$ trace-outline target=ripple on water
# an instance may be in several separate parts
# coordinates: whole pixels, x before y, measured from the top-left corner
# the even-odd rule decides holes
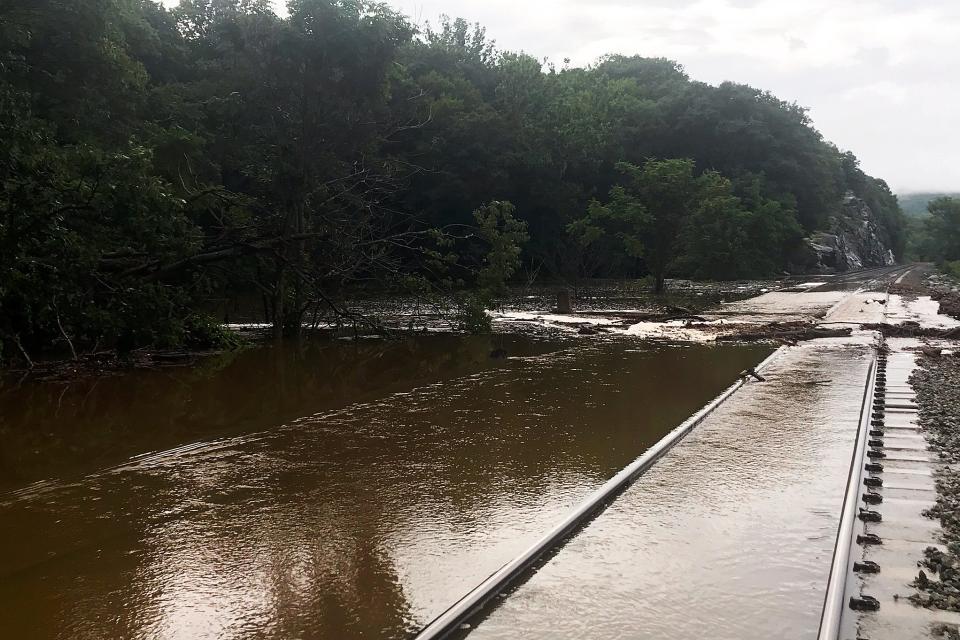
[[[450,378],[343,408],[293,416],[266,429],[171,448],[65,483],[32,488],[0,506],[0,627],[13,638],[314,638],[405,637],[535,539],[593,489],[730,383],[736,373],[764,358],[769,347],[657,347],[626,353],[620,344],[606,343],[513,362],[470,375]],[[263,383],[256,396],[220,399],[218,405],[267,403],[276,387]]]

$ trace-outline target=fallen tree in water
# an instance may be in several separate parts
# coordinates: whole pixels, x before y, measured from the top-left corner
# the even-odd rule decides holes
[[[820,338],[843,337],[851,335],[852,329],[848,327],[840,328],[827,328],[808,322],[798,322],[785,323],[773,322],[765,325],[761,325],[745,330],[730,334],[717,336],[716,341],[721,342],[760,341],[765,340],[777,340],[787,343],[792,343]],[[697,325],[689,325],[693,328]]]
[[[863,325],[863,329],[881,332],[886,337],[920,337],[950,339],[960,339],[960,327],[948,328],[941,328],[923,327],[919,323],[911,321],[907,321],[897,325],[885,324],[867,324]]]

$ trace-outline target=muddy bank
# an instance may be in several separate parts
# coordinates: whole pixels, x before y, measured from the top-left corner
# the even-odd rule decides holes
[[[214,350],[140,350],[122,355],[115,351],[106,351],[89,354],[78,354],[77,359],[33,361],[29,367],[13,367],[0,371],[7,379],[19,382],[60,382],[116,374],[133,370],[160,369],[172,367],[185,367],[197,365],[202,359],[225,354],[226,350],[218,349]],[[243,346],[239,346],[232,350],[241,350]]]
[[[940,303],[940,312],[956,319],[960,319],[960,293],[953,290],[938,291],[933,294],[932,298]]]
[[[925,557],[918,564],[922,567],[912,584],[917,590],[909,599],[917,605],[960,612],[960,469],[956,465],[960,464],[960,356],[945,355],[938,357],[924,357],[910,381],[915,390],[919,409],[920,423],[925,429],[932,449],[937,452],[945,465],[936,474],[937,504],[925,513],[928,517],[938,519],[942,525],[945,550],[932,547],[926,548]]]
[[[717,336],[716,341],[724,342],[778,341],[785,344],[793,344],[802,341],[826,338],[846,337],[851,335],[852,329],[847,327],[839,328],[831,328],[820,326],[813,322],[789,322],[783,323],[774,322],[763,325],[745,326],[739,327],[732,333]]]
[[[863,324],[861,329],[881,332],[885,337],[900,338],[926,338],[949,339],[960,339],[960,327],[948,328],[926,327],[916,322],[904,322],[899,324],[871,323]]]
[[[914,298],[925,295],[929,296],[935,301],[939,303],[939,312],[955,319],[960,319],[960,293],[955,282],[951,281],[939,274],[933,274],[918,282],[904,282],[891,285],[889,292],[893,294],[901,295],[907,298]]]

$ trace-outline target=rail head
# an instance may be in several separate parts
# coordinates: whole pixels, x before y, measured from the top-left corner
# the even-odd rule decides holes
[[[871,402],[876,384],[877,360],[875,355],[868,371],[854,448],[852,454],[846,489],[844,495],[833,558],[831,565],[818,634],[818,640],[838,640],[843,616],[847,579],[851,564],[851,554],[859,500],[860,487],[864,473],[864,463],[871,417]]]

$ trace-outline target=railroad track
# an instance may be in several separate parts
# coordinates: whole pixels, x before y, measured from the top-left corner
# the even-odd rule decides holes
[[[851,285],[858,285],[858,290],[866,290],[879,285],[889,285],[916,267],[913,263],[908,265],[896,265],[889,267],[881,267],[839,274],[831,278],[824,284],[810,289],[810,291],[827,291]]]
[[[896,388],[887,388],[888,355],[881,347],[870,367],[864,391],[858,428],[820,628],[819,639],[856,638],[855,618],[843,615],[848,607],[858,610],[871,609],[879,600],[867,593],[851,592],[859,588],[849,576],[875,568],[869,561],[863,561],[854,548],[877,544],[878,536],[867,529],[870,523],[881,519],[883,459],[888,455],[885,451],[885,415],[890,411],[915,411],[915,406],[908,400],[906,381],[910,371],[899,376]],[[744,384],[741,378],[713,401],[673,430],[641,456],[608,481],[533,545],[492,574],[419,631],[413,640],[440,640],[460,635],[485,614],[495,599],[526,580],[533,569],[554,553],[578,531],[595,519],[625,490]],[[860,289],[883,283],[909,272],[913,265],[877,269],[851,275],[861,281]],[[759,373],[783,351],[782,347],[755,368]],[[849,628],[853,623],[854,635],[840,636],[840,628]]]
[[[866,521],[881,521],[882,515],[872,508],[883,497],[874,489],[882,484],[883,464],[879,461],[887,455],[882,451],[885,421],[886,381],[887,357],[881,348],[870,367],[862,402],[860,419],[848,477],[836,542],[817,640],[835,640],[840,637],[846,608],[861,610],[866,607],[878,610],[880,601],[868,594],[851,594],[855,583],[850,574],[859,571],[873,569],[855,561],[857,545],[882,544],[881,540],[865,528]]]
[[[850,471],[818,636],[818,640],[880,640],[890,638],[923,637],[931,622],[942,621],[954,622],[948,615],[915,608],[900,593],[917,574],[916,560],[923,557],[924,548],[935,542],[935,524],[922,516],[923,507],[932,505],[935,493],[931,475],[936,464],[918,424],[918,409],[909,379],[916,366],[916,356],[910,351],[891,351],[881,342],[864,394],[860,426]]]

